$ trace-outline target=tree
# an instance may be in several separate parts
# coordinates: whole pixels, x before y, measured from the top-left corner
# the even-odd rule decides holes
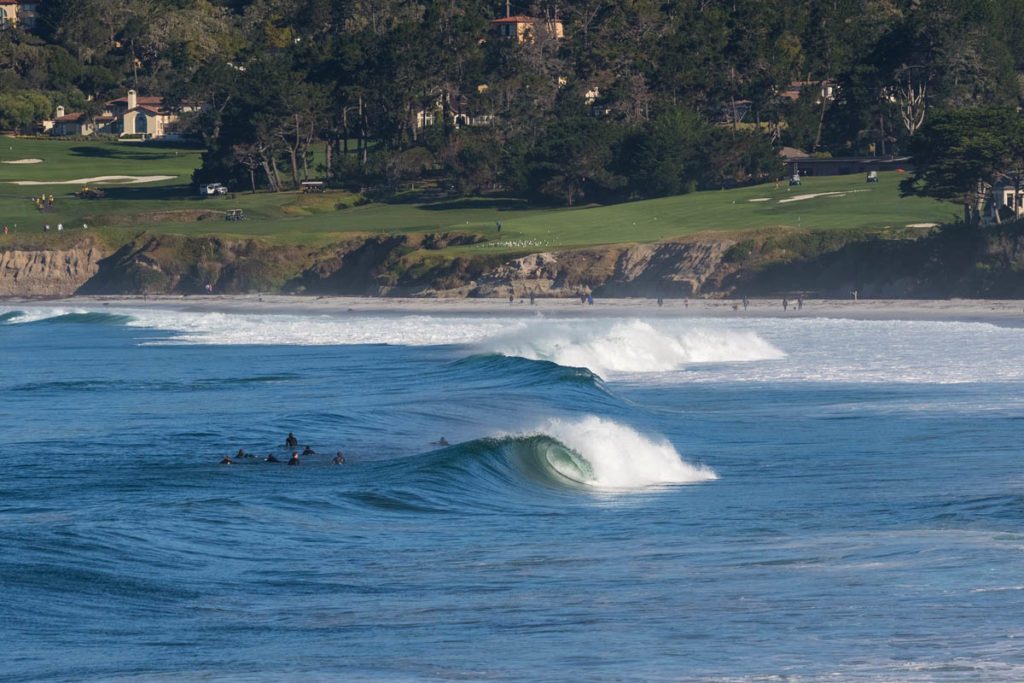
[[[674,195],[690,191],[695,188],[701,157],[702,140],[707,134],[706,125],[694,114],[685,110],[670,110],[662,114],[651,123],[629,137],[623,145],[620,164],[621,172],[628,178],[631,191],[635,196],[654,197]]]
[[[963,110],[944,111],[926,122],[911,141],[911,151],[914,167],[914,173],[900,184],[903,196],[914,195],[950,200],[963,204],[965,222],[977,224],[980,220],[982,209],[994,183],[1004,174],[1024,167],[1024,123],[1018,113],[1012,108],[987,106]]]

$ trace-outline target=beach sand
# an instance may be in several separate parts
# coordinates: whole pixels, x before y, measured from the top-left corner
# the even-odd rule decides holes
[[[520,298],[510,305],[507,299],[406,298],[264,295],[134,296],[82,296],[64,299],[1,299],[0,305],[7,307],[28,306],[175,310],[195,312],[246,313],[309,315],[356,313],[483,315],[634,317],[713,317],[734,318],[751,317],[830,318],[873,320],[920,320],[985,322],[1003,326],[1024,327],[1024,300],[861,300],[807,299],[801,311],[797,310],[795,300],[791,300],[788,311],[783,311],[781,299],[750,299],[748,311],[744,311],[738,300],[690,298],[688,308],[682,299],[667,299],[660,309],[654,299],[595,299],[594,306],[582,305],[578,298],[537,298],[535,306]]]

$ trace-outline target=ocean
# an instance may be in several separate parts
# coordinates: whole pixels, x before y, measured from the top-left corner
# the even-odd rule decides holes
[[[23,305],[0,308],[0,586],[0,681],[683,681],[1024,681],[1024,357],[1024,329],[986,323],[651,315],[544,314],[542,305],[489,314],[380,312],[300,315]],[[317,452],[293,467],[263,461],[268,452],[285,461],[288,432]],[[218,464],[241,448],[259,457]]]

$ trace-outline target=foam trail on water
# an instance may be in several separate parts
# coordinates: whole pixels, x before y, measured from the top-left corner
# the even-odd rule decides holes
[[[557,440],[583,458],[589,466],[589,471],[585,473],[586,480],[579,482],[598,488],[631,489],[670,484],[687,484],[718,479],[718,475],[709,467],[686,463],[668,440],[644,436],[630,427],[595,416],[587,416],[578,420],[552,419],[541,425],[536,431]],[[558,463],[550,462],[552,467],[564,475]]]
[[[592,322],[574,324],[521,326],[517,329],[488,341],[487,347],[494,352],[536,360],[548,360],[564,366],[584,367],[605,378],[612,372],[660,372],[676,370],[693,363],[752,361],[784,358],[785,354],[754,332],[724,329],[658,326],[639,320],[612,322]]]
[[[6,308],[0,309],[0,314],[17,314],[7,318],[5,322],[9,324],[22,324],[35,322],[62,317],[68,315],[82,315],[97,311],[81,308],[35,307],[20,307],[16,308]]]

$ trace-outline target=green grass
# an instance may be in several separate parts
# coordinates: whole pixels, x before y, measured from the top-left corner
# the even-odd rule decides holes
[[[712,191],[604,207],[565,209],[531,206],[519,200],[486,198],[443,201],[428,204],[398,203],[352,206],[357,198],[340,191],[317,195],[259,193],[203,199],[197,196],[189,180],[200,159],[199,150],[118,143],[79,142],[0,138],[0,161],[38,157],[44,163],[29,165],[0,164],[0,223],[16,225],[18,234],[40,240],[43,223],[79,228],[84,221],[103,238],[113,242],[140,230],[187,235],[259,236],[278,243],[320,244],[354,233],[388,233],[456,230],[487,235],[488,243],[449,249],[454,253],[514,253],[557,248],[654,241],[706,232],[736,232],[777,227],[816,230],[902,228],[910,224],[947,222],[959,216],[955,205],[917,198],[900,199],[898,193],[899,174],[882,173],[878,184],[866,184],[862,175],[807,178],[800,187],[766,185],[725,191]],[[104,185],[106,199],[80,200],[72,197],[79,185],[16,186],[8,183],[14,180],[57,181],[104,175],[170,175],[175,179],[142,185]],[[52,213],[39,213],[30,199],[44,192],[58,198]],[[230,208],[242,208],[251,220],[229,224],[220,218]],[[837,191],[846,194],[784,202],[794,196]],[[500,220],[504,227],[499,236],[495,223]]]

